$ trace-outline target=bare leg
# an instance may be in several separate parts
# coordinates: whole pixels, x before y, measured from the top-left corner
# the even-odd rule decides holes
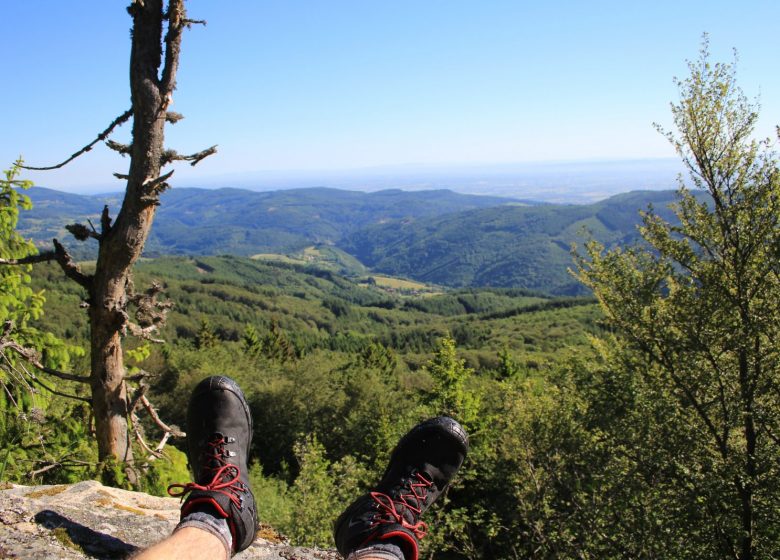
[[[189,560],[213,560],[226,557],[225,547],[220,539],[207,531],[192,527],[186,527],[177,531],[162,541],[143,551],[139,555],[133,556],[133,560],[170,560],[176,558],[185,558]]]

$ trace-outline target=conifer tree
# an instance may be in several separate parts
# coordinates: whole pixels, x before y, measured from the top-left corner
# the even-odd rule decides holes
[[[468,389],[467,384],[474,372],[471,368],[466,367],[465,360],[457,357],[456,345],[455,341],[449,334],[439,340],[438,346],[432,359],[425,365],[425,369],[432,377],[435,385],[431,397],[431,403],[436,413],[450,416],[458,420],[468,429],[477,419],[479,407],[479,396]]]
[[[245,354],[252,357],[258,356],[262,351],[262,343],[258,332],[254,326],[250,324],[247,324],[242,337],[242,348]]]
[[[212,348],[218,344],[219,340],[207,319],[202,319],[196,336],[196,344],[198,349],[205,349]]]

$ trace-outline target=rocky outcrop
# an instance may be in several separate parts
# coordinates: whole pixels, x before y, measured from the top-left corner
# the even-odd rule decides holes
[[[0,558],[15,558],[28,560],[75,559],[122,559],[170,534],[178,519],[179,511],[179,499],[164,498],[107,487],[95,481],[86,481],[71,485],[33,486],[5,485],[0,492]],[[293,547],[283,537],[267,526],[263,526],[252,546],[234,558],[244,560],[254,559],[273,560],[336,560],[340,557],[334,551]]]

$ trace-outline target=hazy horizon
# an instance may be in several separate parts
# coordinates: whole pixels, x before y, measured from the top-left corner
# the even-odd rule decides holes
[[[518,163],[445,165],[441,164],[416,164],[377,166],[357,169],[327,170],[274,170],[188,178],[179,182],[174,182],[173,187],[194,187],[208,189],[237,188],[255,191],[266,191],[321,187],[370,192],[388,189],[398,189],[411,191],[445,189],[464,194],[499,196],[545,202],[586,203],[600,200],[619,193],[638,190],[664,190],[677,188],[676,176],[683,170],[680,162],[672,157],[630,160],[604,161],[524,162]],[[104,186],[60,188],[44,184],[38,186],[76,194],[92,195],[121,192],[120,184],[115,189],[108,183]]]

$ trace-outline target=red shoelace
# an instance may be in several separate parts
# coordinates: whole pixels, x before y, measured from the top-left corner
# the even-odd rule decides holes
[[[427,533],[427,526],[422,520],[412,525],[402,516],[405,508],[413,513],[413,519],[421,514],[423,505],[427,496],[428,488],[433,485],[433,480],[428,480],[420,473],[415,473],[416,480],[411,480],[408,486],[411,493],[401,494],[398,501],[393,501],[388,495],[378,492],[370,492],[371,497],[379,504],[381,513],[374,517],[373,527],[383,523],[396,523],[412,531],[418,540],[423,538]]]
[[[204,485],[193,482],[182,484],[175,483],[170,485],[167,490],[168,494],[173,497],[182,497],[193,491],[209,491],[221,493],[226,496],[237,506],[241,506],[240,494],[245,490],[243,484],[240,480],[240,470],[238,466],[226,463],[225,458],[230,453],[224,449],[224,445],[230,441],[228,437],[219,437],[207,443],[209,452],[206,459],[219,467],[204,467],[214,472],[212,480]]]

